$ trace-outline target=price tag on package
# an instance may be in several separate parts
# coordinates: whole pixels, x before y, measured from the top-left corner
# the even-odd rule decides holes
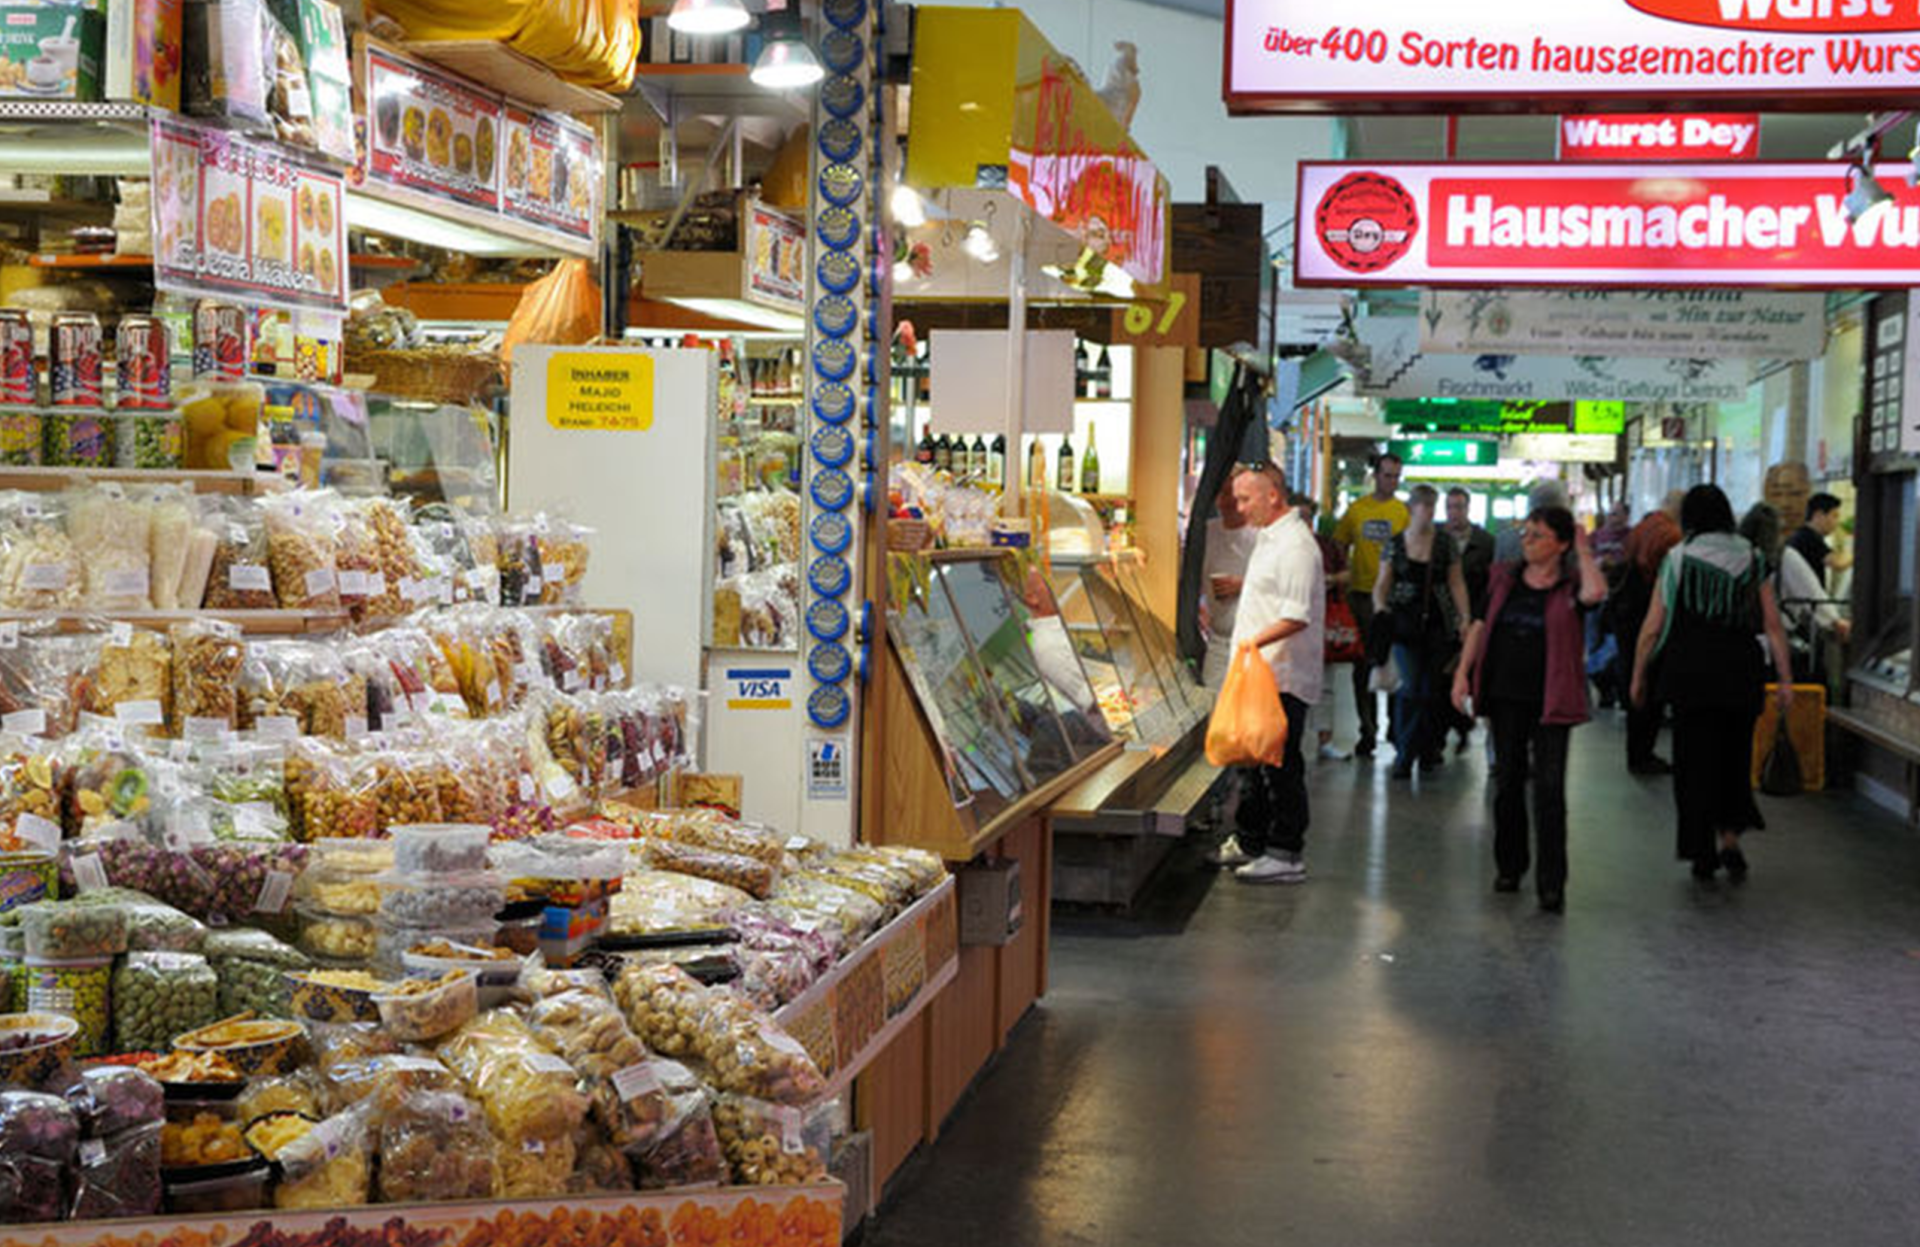
[[[662,1085],[658,1075],[651,1063],[640,1063],[617,1071],[612,1078],[614,1088],[622,1101],[629,1102],[659,1091]]]

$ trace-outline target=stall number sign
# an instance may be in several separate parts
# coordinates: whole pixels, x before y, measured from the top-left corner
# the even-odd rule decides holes
[[[1388,450],[1409,466],[1430,467],[1471,467],[1492,466],[1498,463],[1499,452],[1498,443],[1487,440],[1461,439],[1390,440]]]
[[[1354,164],[1310,162],[1301,165],[1295,273],[1298,286],[1496,286],[1777,287],[1781,285],[1895,287],[1920,286],[1920,191],[1906,184],[1907,165],[1881,167],[1877,179],[1891,201],[1853,220],[1844,207],[1849,188],[1844,169],[1834,163],[1666,164]]]
[[[1144,347],[1174,347],[1189,348],[1198,347],[1201,309],[1201,280],[1197,273],[1174,273],[1160,299],[1138,299],[1114,310],[1112,340],[1116,344]]]
[[[547,420],[555,429],[642,432],[651,428],[654,420],[654,358],[639,353],[587,352],[565,352],[553,354],[547,361]]]
[[[727,684],[726,706],[730,710],[786,710],[792,707],[793,672],[791,668],[752,668],[748,669],[727,669],[724,674]]]
[[[1912,0],[1560,0],[1546,7],[1509,0],[1440,6],[1424,0],[1236,0],[1227,9],[1224,93],[1230,111],[1365,111],[1420,105],[1424,111],[1555,111],[1557,101],[1639,102],[1656,108],[1673,99],[1743,101],[1771,108],[1799,99],[1884,99],[1920,88],[1920,14]]]
[[[1757,157],[1760,120],[1758,113],[1736,114],[1617,114],[1561,116],[1558,129],[1558,153],[1562,161],[1660,160],[1750,160]]]

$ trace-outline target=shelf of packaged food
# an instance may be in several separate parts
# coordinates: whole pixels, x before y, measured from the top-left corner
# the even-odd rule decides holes
[[[547,66],[499,41],[480,39],[410,41],[401,45],[403,52],[431,62],[524,103],[545,109],[576,114],[597,114],[620,111],[621,101],[608,92],[568,82]]]
[[[867,939],[807,991],[776,1012],[775,1020],[808,1051],[829,1082],[825,1100],[839,1096],[879,1053],[947,986],[958,969],[958,921],[956,883],[950,876]]]
[[[836,1247],[842,1240],[842,1208],[847,1188],[831,1180],[796,1186],[744,1186],[531,1199],[358,1206],[299,1211],[244,1208],[222,1212],[17,1226],[8,1239],[51,1247],[123,1247],[135,1243],[200,1244],[258,1241],[263,1226],[271,1226],[271,1240],[287,1247],[321,1247],[325,1244],[403,1242],[466,1244],[573,1240],[596,1243],[661,1242],[689,1240],[690,1227],[711,1227],[703,1241],[723,1241],[743,1247]],[[514,1234],[501,1231],[508,1224],[519,1227]]]
[[[150,271],[153,267],[152,256],[93,254],[70,254],[38,253],[29,257],[28,263],[31,267],[71,270],[124,269],[144,269]]]
[[[338,631],[350,625],[350,617],[343,611],[259,610],[210,610],[188,611],[134,610],[103,610],[91,612],[80,610],[44,611],[0,611],[0,622],[16,623],[52,620],[59,632],[79,631],[95,626],[102,619],[156,628],[198,620],[217,620],[232,623],[247,635],[274,636]]]
[[[0,489],[45,492],[57,491],[75,484],[111,481],[148,484],[175,483],[191,485],[197,493],[245,495],[280,491],[288,486],[285,478],[269,473],[210,470],[186,470],[22,466],[18,467],[0,467]]]

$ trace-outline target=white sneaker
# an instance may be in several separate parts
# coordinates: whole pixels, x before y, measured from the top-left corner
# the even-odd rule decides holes
[[[1237,835],[1228,835],[1207,857],[1208,862],[1213,865],[1228,868],[1242,867],[1253,860],[1252,856],[1245,851],[1238,840]]]
[[[1332,761],[1343,762],[1351,759],[1352,754],[1340,750],[1330,742],[1319,746],[1318,758],[1323,761]]]
[[[1303,882],[1306,877],[1306,868],[1299,855],[1280,851],[1271,851],[1240,867],[1234,872],[1235,878],[1241,882],[1253,884],[1289,884]]]

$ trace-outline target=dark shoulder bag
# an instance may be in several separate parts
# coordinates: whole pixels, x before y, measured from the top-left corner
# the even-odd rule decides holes
[[[1783,717],[1777,720],[1774,740],[1763,762],[1760,784],[1761,790],[1769,796],[1788,797],[1799,795],[1805,789],[1797,751],[1793,745],[1786,721]]]

